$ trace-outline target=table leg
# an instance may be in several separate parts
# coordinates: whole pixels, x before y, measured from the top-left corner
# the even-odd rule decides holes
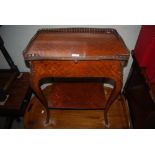
[[[31,76],[30,79],[31,88],[32,88],[35,94],[40,101],[43,105],[46,111],[46,115],[47,113],[46,118],[46,123],[50,123],[49,122],[50,115],[48,107],[48,103],[39,85],[40,78],[33,76]]]
[[[108,129],[109,124],[108,117],[107,115],[110,107],[111,107],[112,104],[118,96],[120,94],[122,86],[122,80],[120,75],[120,77],[118,76],[112,79],[115,81],[114,87],[108,100],[105,108],[104,113],[105,125]]]

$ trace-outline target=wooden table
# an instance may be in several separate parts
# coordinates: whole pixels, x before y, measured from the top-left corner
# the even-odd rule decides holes
[[[31,86],[34,91],[46,110],[46,120],[45,124],[49,122],[49,108],[80,109],[104,109],[105,125],[108,126],[108,121],[107,114],[110,107],[114,101],[121,91],[122,86],[123,70],[123,64],[127,61],[129,56],[125,45],[123,41],[115,29],[105,29],[83,28],[66,28],[62,29],[39,30],[36,34],[32,39],[25,50],[24,55],[25,60],[29,63],[31,69],[30,76],[30,80]],[[53,83],[50,97],[44,95],[40,87],[41,83],[41,80],[46,78],[51,78]],[[103,82],[105,78],[113,81],[114,88],[108,100],[105,99]]]

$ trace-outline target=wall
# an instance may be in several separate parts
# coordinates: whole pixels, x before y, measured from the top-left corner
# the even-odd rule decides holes
[[[78,26],[69,25],[65,26],[61,25],[57,26],[56,25],[52,26],[42,25],[43,26],[35,25],[29,25],[21,26],[23,25],[17,26],[13,25],[15,26],[4,26],[0,27],[0,34],[2,37],[5,43],[5,46],[13,60],[18,67],[20,71],[29,71],[25,64],[22,53],[29,41],[39,28],[47,28],[66,27],[90,27],[109,28],[115,28],[122,37],[124,40],[126,44],[129,49],[130,50],[134,49],[136,42],[141,26],[133,25],[100,25]],[[123,82],[124,84],[126,80],[132,63],[132,58],[130,57],[127,67],[125,67],[124,72],[124,77]],[[1,53],[0,54],[0,68],[3,69],[8,68],[8,66],[3,57]]]

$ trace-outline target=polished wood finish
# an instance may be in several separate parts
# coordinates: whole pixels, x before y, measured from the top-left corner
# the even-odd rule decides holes
[[[120,93],[122,85],[122,65],[128,60],[128,56],[127,49],[123,41],[115,29],[101,29],[73,28],[69,28],[67,29],[60,29],[44,30],[40,30],[34,37],[29,44],[24,53],[25,60],[28,60],[31,69],[30,80],[31,86],[38,98],[44,106],[46,110],[46,121],[48,124],[50,116],[48,108],[48,101],[40,88],[40,81],[45,78],[49,77],[56,78],[88,78],[92,77],[96,78],[103,78],[103,77],[111,79],[114,81],[114,88],[112,92],[110,97],[103,103],[104,115],[106,124],[108,125],[108,121],[107,114],[109,109],[111,105]]]
[[[37,98],[34,96],[29,104],[25,113],[24,120],[24,127],[28,129],[67,129],[65,128],[70,129],[70,128],[75,129],[102,129],[107,128],[104,123],[104,115],[103,110],[70,110],[54,109],[50,109],[50,119],[48,124],[46,124],[46,118],[45,109]],[[107,127],[111,129],[124,128],[122,129],[130,128],[130,116],[129,116],[127,104],[123,98],[119,96],[112,106],[111,107],[108,114],[109,120],[109,127]],[[52,86],[47,86],[43,91],[46,97],[51,95]],[[109,88],[105,88],[105,92],[106,96],[104,97],[108,98],[112,90]]]
[[[72,78],[78,77],[82,78],[87,77],[103,77],[110,78],[115,81],[114,88],[112,92],[111,97],[107,100],[105,108],[105,119],[108,125],[107,113],[111,105],[120,92],[121,91],[122,83],[122,71],[121,62],[117,60],[113,61],[79,61],[77,64],[73,61],[60,61],[56,60],[51,61],[47,60],[49,61],[33,61],[31,65],[31,69],[30,80],[31,86],[38,97],[46,108],[47,114],[47,123],[49,119],[48,104],[48,103],[41,90],[39,84],[40,80],[47,77],[58,77],[69,78],[74,77]]]
[[[70,59],[74,60],[76,58],[75,57],[82,60],[91,59],[89,60],[95,59],[99,60],[106,59],[110,59],[127,60],[128,56],[127,49],[123,41],[115,29],[107,29],[85,28],[65,28],[63,29],[59,29],[39,30],[37,33],[32,39],[26,49],[24,53],[24,56],[26,60],[37,60],[58,59],[58,60],[62,59],[62,60],[66,59],[66,60]],[[77,56],[78,53],[78,57],[75,56]]]
[[[49,92],[50,95],[46,97],[48,101],[48,106],[49,108],[72,109],[104,109],[105,107],[105,101],[104,86],[100,83],[81,83],[77,82],[79,83],[55,83],[50,87]]]

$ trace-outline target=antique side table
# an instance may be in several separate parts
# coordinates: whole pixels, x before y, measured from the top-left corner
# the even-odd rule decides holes
[[[107,114],[110,107],[118,95],[121,91],[123,74],[123,66],[129,57],[128,51],[123,41],[115,29],[110,29],[86,28],[63,28],[61,29],[45,29],[39,30],[30,42],[24,52],[24,57],[26,61],[28,61],[31,70],[30,73],[30,84],[36,95],[46,110],[46,123],[50,122],[49,121],[49,108],[76,109],[104,109],[104,117],[106,126],[108,126],[108,121]],[[40,86],[42,79],[51,77],[53,81],[52,89],[50,97],[45,96]],[[103,78],[108,78],[114,81],[114,87],[110,96],[107,100],[104,97],[104,93]],[[103,100],[99,99],[103,96]],[[95,82],[93,81],[95,78]]]

